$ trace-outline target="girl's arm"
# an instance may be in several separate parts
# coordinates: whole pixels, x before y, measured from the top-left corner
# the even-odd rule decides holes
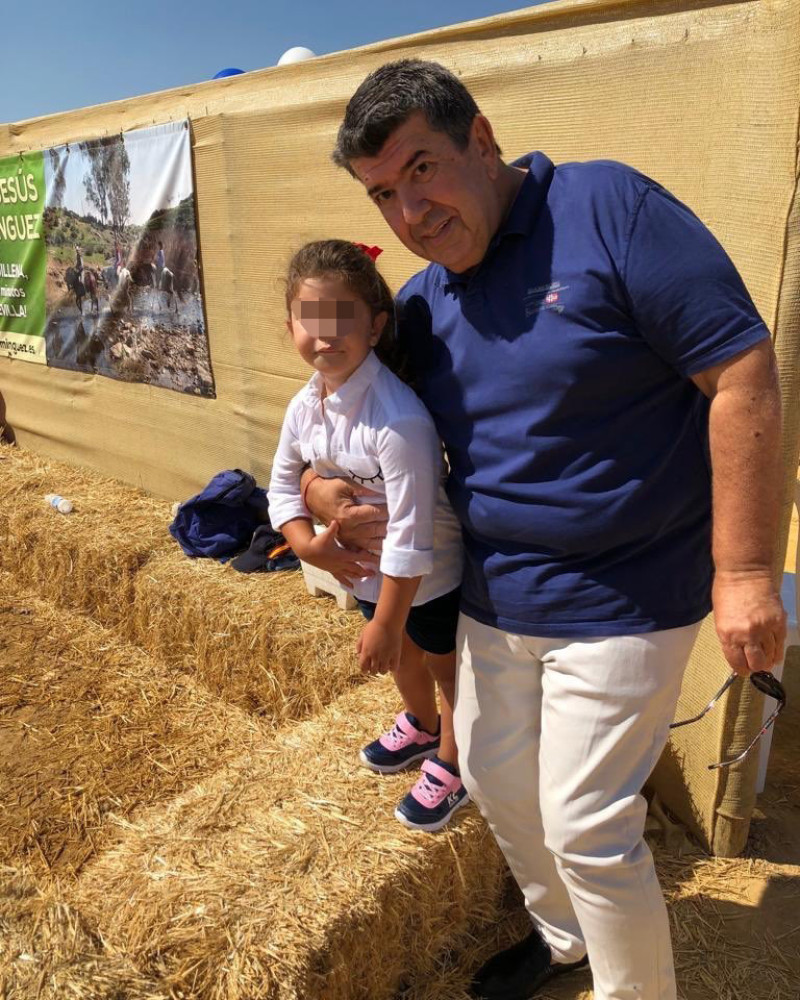
[[[300,446],[300,435],[294,399],[286,410],[279,443],[274,456],[268,494],[270,521],[275,529],[281,531],[298,557],[313,565],[328,571],[345,587],[351,587],[353,579],[375,575],[369,564],[377,560],[369,552],[344,550],[336,542],[338,524],[333,521],[321,535],[315,536],[309,511],[304,502],[301,487],[301,478],[305,465]]]
[[[278,445],[273,460],[268,495],[270,521],[274,529],[281,531],[287,522],[300,518],[310,519],[310,514],[303,500],[301,489],[301,477],[305,464],[301,450],[301,436],[297,421],[296,398],[291,400],[284,416]]]
[[[359,659],[362,669],[371,672],[384,672],[398,665],[405,623],[422,576],[433,569],[434,518],[442,463],[441,447],[430,417],[415,414],[379,431],[377,455],[384,483],[389,518],[380,563],[383,580],[374,618],[365,628],[358,645]]]
[[[430,573],[433,568],[434,523],[442,464],[441,446],[430,416],[415,414],[379,431],[377,455],[385,488],[388,521],[379,567],[384,575],[396,577],[418,577]]]
[[[399,577],[383,576],[380,594],[374,617],[365,627],[358,641],[357,649],[361,670],[370,673],[382,673],[396,669],[399,663],[405,623],[420,581],[421,577]]]

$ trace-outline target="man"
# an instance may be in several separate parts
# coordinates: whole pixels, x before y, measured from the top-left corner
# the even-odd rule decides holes
[[[639,792],[663,748],[698,625],[712,605],[724,653],[738,674],[770,668],[781,655],[786,624],[772,572],[779,486],[779,395],[770,338],[729,258],[695,216],[660,186],[625,165],[601,162],[555,166],[540,152],[506,165],[488,122],[460,81],[438,64],[404,61],[379,68],[362,83],[348,105],[334,156],[364,187],[404,246],[433,263],[409,281],[399,295],[400,338],[416,370],[415,387],[436,421],[452,467],[447,491],[464,528],[465,566],[460,627],[456,727],[463,781],[488,821],[525,896],[535,929],[524,941],[491,959],[475,976],[472,993],[487,1000],[526,1000],[551,977],[591,963],[596,1000],[674,1000],[676,992],[666,909],[643,836],[646,806]],[[357,490],[340,481],[313,481],[307,503],[323,520],[338,518],[346,545],[374,549],[377,509],[352,506]]]

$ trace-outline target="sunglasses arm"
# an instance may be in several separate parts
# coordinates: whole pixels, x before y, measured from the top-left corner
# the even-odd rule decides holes
[[[669,729],[675,729],[696,722],[703,718],[714,706],[721,697],[736,680],[738,676],[736,673],[731,673],[721,688],[714,696],[705,708],[698,714],[688,719],[670,723]]]
[[[733,765],[743,760],[750,752],[763,735],[767,732],[783,709],[785,703],[779,703],[775,710],[770,715],[759,732],[745,750],[741,752],[738,756],[730,760],[708,765],[708,770],[713,770]]]

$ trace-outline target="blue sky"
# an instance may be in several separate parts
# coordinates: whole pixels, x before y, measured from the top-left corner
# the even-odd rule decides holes
[[[303,44],[319,55],[532,5],[518,0],[373,0],[156,0],[103,0],[84,3],[73,0],[42,0],[34,4],[5,3],[0,20],[3,41],[0,62],[0,122],[10,122],[210,79],[220,68],[235,66],[248,71],[274,65],[286,49]]]

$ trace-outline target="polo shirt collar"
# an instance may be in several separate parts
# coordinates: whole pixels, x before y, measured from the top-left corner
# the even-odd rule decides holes
[[[491,240],[484,260],[490,255],[507,235],[529,235],[537,223],[541,208],[546,199],[555,169],[551,160],[542,152],[531,152],[512,162],[511,166],[527,168],[527,172],[506,217]],[[458,274],[442,267],[442,278],[440,283],[446,287],[451,284],[467,284],[473,272],[466,274]],[[483,261],[476,268],[481,267]]]
[[[541,207],[546,198],[554,171],[554,166],[551,160],[541,152],[532,152],[514,161],[510,166],[527,168],[527,173],[519,189],[509,212],[493,238],[492,245],[496,245],[505,235],[512,234],[527,235],[531,233],[538,219]]]
[[[366,391],[374,381],[380,371],[381,363],[373,351],[370,351],[364,361],[339,389],[325,398],[325,407],[331,412],[346,413],[359,403]],[[307,385],[307,401],[313,405],[318,404],[321,399],[324,385],[323,375],[319,372],[315,372]]]

